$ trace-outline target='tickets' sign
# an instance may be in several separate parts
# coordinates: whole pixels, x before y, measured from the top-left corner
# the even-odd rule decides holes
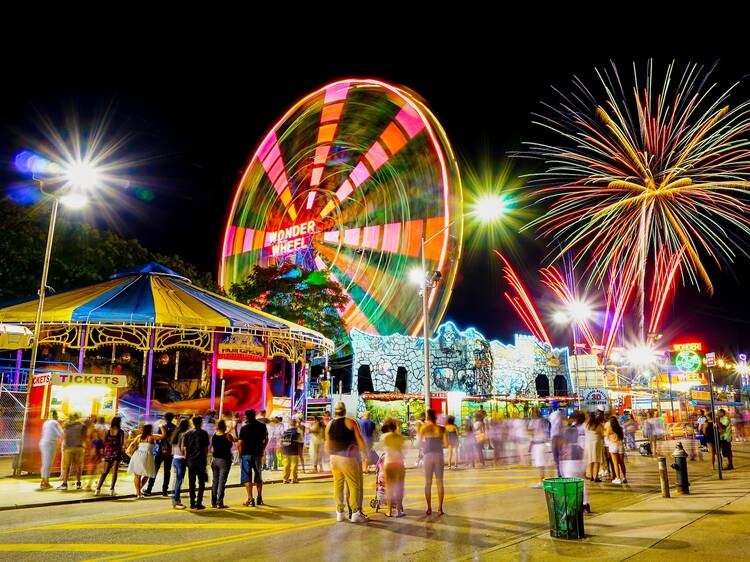
[[[120,388],[128,386],[127,380],[127,376],[121,375],[87,374],[81,373],[50,373],[50,383],[54,385],[102,385],[112,387]]]

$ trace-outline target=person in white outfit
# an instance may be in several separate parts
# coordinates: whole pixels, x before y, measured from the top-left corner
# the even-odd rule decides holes
[[[51,467],[53,462],[63,433],[63,429],[58,421],[58,415],[56,410],[51,410],[51,418],[45,421],[42,427],[41,438],[39,444],[42,460],[40,489],[48,489],[52,487],[49,482]]]
[[[560,469],[563,477],[568,478],[583,478],[583,505],[584,509],[587,513],[591,513],[589,498],[589,492],[585,476],[587,466],[584,457],[584,449],[586,440],[585,415],[579,411],[575,411],[569,419],[569,424],[563,426],[560,434],[562,445],[560,453]]]
[[[127,452],[132,456],[128,465],[128,473],[133,475],[136,495],[136,499],[143,498],[142,489],[146,487],[150,478],[154,478],[156,474],[156,469],[153,451],[155,442],[165,437],[163,433],[157,435],[153,434],[153,427],[150,423],[143,426],[140,434],[134,438],[129,447]]]

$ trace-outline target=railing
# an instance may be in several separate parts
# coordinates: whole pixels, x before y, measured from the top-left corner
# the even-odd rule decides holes
[[[26,390],[28,383],[28,379],[30,368],[30,360],[24,360],[19,362],[15,359],[5,358],[0,358],[0,384],[6,387],[11,387],[17,390]],[[78,372],[77,368],[73,363],[56,361],[52,362],[48,361],[36,361],[36,372],[42,373],[55,372]]]

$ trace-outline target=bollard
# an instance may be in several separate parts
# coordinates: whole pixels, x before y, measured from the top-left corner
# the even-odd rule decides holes
[[[679,494],[689,494],[688,467],[687,458],[688,456],[681,442],[678,442],[672,456],[675,461],[671,466],[676,472],[676,476],[677,490]]]
[[[664,457],[658,457],[658,464],[660,481],[662,497],[669,498],[670,496],[669,482],[667,469],[666,458]]]

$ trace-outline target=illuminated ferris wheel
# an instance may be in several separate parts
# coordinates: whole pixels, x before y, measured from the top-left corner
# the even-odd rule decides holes
[[[332,83],[302,98],[277,122],[260,143],[236,189],[226,228],[218,278],[225,288],[244,279],[253,265],[289,260],[307,269],[328,270],[332,279],[341,286],[349,302],[340,312],[348,331],[351,327],[378,334],[416,334],[421,328],[422,310],[415,286],[409,284],[409,271],[421,267],[421,242],[424,237],[427,268],[441,272],[441,281],[428,294],[430,322],[435,327],[446,309],[458,267],[463,233],[461,186],[457,164],[444,130],[429,109],[413,92],[377,80],[349,79]]]

